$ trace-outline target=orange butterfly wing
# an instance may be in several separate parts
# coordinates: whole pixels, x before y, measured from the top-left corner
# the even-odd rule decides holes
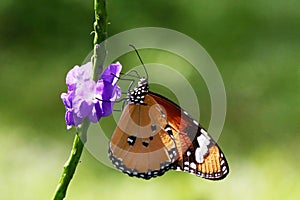
[[[202,177],[208,179],[216,180],[225,178],[229,172],[229,167],[225,157],[223,153],[217,144],[201,125],[193,119],[183,110],[177,105],[171,101],[160,95],[149,91],[149,94],[166,112],[167,121],[171,128],[175,139],[177,149],[179,153],[178,158],[174,164],[177,170],[185,171]]]
[[[177,155],[175,143],[167,132],[164,131],[164,128],[167,124],[167,120],[163,117],[161,108],[153,98],[148,95],[146,95],[144,102],[146,103],[140,105],[132,104],[128,104],[125,108],[118,124],[111,139],[109,152],[110,158],[115,166],[123,172],[131,176],[135,176],[146,179],[163,174],[175,160],[176,155]]]

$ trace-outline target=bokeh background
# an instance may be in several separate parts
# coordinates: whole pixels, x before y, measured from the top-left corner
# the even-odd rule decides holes
[[[208,181],[186,173],[170,172],[161,177],[148,181],[132,178],[101,164],[86,151],[83,152],[82,158],[73,180],[70,185],[66,199],[186,199],[204,200],[215,199],[298,199],[300,195],[300,175],[299,171],[300,159],[299,148],[300,136],[300,62],[300,24],[299,1],[294,0],[212,1],[192,1],[173,0],[133,1],[108,0],[109,36],[133,28],[147,26],[165,27],[179,31],[195,39],[204,47],[214,60],[222,75],[226,89],[228,101],[227,117],[223,132],[218,142],[227,156],[231,170],[227,178],[218,182]],[[66,131],[64,120],[64,107],[60,99],[60,93],[66,90],[65,77],[67,71],[75,65],[81,63],[92,48],[93,2],[75,0],[27,1],[0,0],[0,135],[0,199],[14,200],[51,199],[61,174],[63,165],[68,158],[74,136],[74,130]],[[144,62],[168,62],[168,56],[161,53],[149,53],[142,51]],[[206,127],[210,120],[209,97],[202,97],[201,104],[204,108],[200,118]],[[135,57],[133,63],[138,64]],[[125,62],[131,63],[125,57]]]

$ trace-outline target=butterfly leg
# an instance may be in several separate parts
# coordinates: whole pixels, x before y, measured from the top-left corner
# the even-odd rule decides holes
[[[125,104],[126,101],[124,101],[128,99],[122,99],[123,102],[122,105],[121,109],[113,109],[113,111],[122,112],[124,110]]]

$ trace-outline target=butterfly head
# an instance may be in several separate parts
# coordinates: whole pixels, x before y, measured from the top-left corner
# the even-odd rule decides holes
[[[137,88],[136,86],[133,90],[128,91],[129,104],[144,104],[145,95],[147,95],[149,91],[149,89],[148,80],[145,78],[141,78],[138,82]]]

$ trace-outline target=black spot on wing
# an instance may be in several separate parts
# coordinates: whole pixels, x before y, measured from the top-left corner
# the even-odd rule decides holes
[[[144,147],[148,147],[149,146],[149,142],[145,141],[142,142],[142,143]]]
[[[136,136],[129,136],[127,139],[127,143],[131,146],[133,146],[134,145],[136,140]]]

